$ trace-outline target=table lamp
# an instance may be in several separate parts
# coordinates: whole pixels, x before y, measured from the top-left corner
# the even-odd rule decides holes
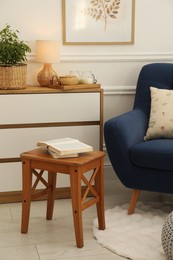
[[[39,72],[37,78],[40,85],[45,87],[47,86],[56,85],[58,82],[58,76],[56,72],[52,69],[52,67],[51,63],[55,63],[59,62],[60,58],[60,54],[59,50],[58,41],[46,40],[37,40],[36,43],[36,61],[44,63],[43,69]]]

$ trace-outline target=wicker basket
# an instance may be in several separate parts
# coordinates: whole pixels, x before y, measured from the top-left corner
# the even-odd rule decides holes
[[[22,89],[26,88],[26,79],[27,65],[25,64],[19,64],[21,65],[13,66],[4,66],[0,65],[0,89]]]
[[[59,81],[61,85],[75,85],[79,83],[79,79],[75,76],[71,76],[67,75],[68,76],[61,76],[59,77]]]

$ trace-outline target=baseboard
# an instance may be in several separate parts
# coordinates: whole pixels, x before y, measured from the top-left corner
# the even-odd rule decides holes
[[[0,204],[5,203],[13,203],[22,202],[22,191],[11,191],[9,192],[0,192]],[[56,199],[64,199],[71,198],[70,187],[64,187],[62,188],[56,188],[55,200]],[[45,200],[47,199],[47,195],[45,195],[40,198],[36,199],[37,200]],[[86,188],[87,187],[82,187],[82,195],[85,192]],[[91,194],[88,195],[91,196]],[[38,191],[40,191],[39,189]]]

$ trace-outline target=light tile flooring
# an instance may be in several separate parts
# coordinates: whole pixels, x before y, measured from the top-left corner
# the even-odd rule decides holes
[[[96,216],[95,206],[93,206],[83,212],[83,219],[84,245],[82,249],[77,248],[75,244],[71,206],[71,199],[67,199],[63,200],[55,200],[54,218],[50,221],[45,220],[46,205],[46,201],[32,202],[31,211],[29,231],[28,234],[20,234],[21,210],[21,203],[5,204],[0,204],[0,260],[57,260],[64,259],[79,260],[81,259],[86,260],[100,260],[104,259],[111,260],[124,260],[121,257],[116,255],[99,245],[93,236],[92,227],[93,220]],[[113,175],[112,179],[105,180],[105,209],[112,208],[117,205],[120,205],[129,202],[131,191],[123,187],[117,179]],[[162,195],[154,193],[144,193],[146,194],[141,196],[141,200],[160,200],[164,199]]]

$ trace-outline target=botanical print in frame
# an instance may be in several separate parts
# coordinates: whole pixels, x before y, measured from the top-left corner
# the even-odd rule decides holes
[[[63,44],[66,45],[103,44],[134,44],[134,32],[135,4],[135,0],[62,0],[62,7],[63,29]]]

